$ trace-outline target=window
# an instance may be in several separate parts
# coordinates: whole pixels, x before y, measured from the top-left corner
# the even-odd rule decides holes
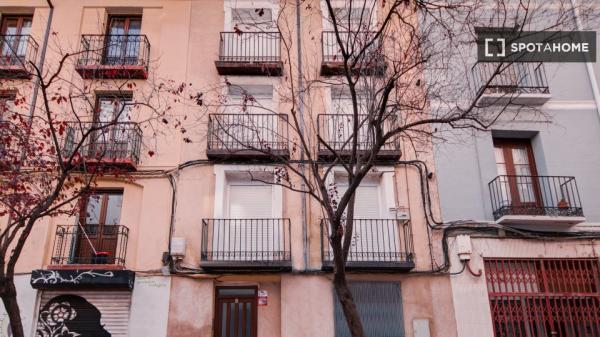
[[[268,8],[232,8],[232,26],[242,31],[242,32],[271,31],[275,29],[272,12],[272,10]]]
[[[515,206],[534,205],[538,204],[540,200],[540,193],[537,178],[537,173],[532,148],[529,139],[494,139],[494,147],[497,171],[500,178],[500,189],[502,196],[502,204]]]
[[[599,287],[600,273],[597,259],[484,259],[484,265],[495,337],[543,337],[550,336],[573,337],[591,337],[600,336],[600,298]]]
[[[7,92],[9,93],[0,93],[0,123],[1,123],[9,118],[10,118],[10,114],[14,111],[15,105],[14,107],[15,94],[13,93]]]
[[[94,116],[94,124],[97,126],[103,126],[103,128],[97,131],[96,134],[90,136],[89,151],[89,156],[94,157],[117,159],[127,158],[130,154],[132,149],[130,149],[133,125],[129,123],[130,119],[130,114],[132,106],[131,97],[99,96],[97,102],[96,116]]]
[[[257,337],[257,291],[256,287],[241,287],[237,288],[229,287],[217,287],[216,292],[214,337]]]
[[[140,35],[141,33],[141,22],[142,18],[138,16],[110,16],[106,41],[107,45],[105,49],[104,64],[111,65],[136,65],[143,60],[139,60],[140,45],[142,40]]]
[[[28,37],[31,28],[32,20],[32,16],[7,16],[2,18],[1,33],[3,35],[0,59],[0,65],[16,65],[21,63],[24,59],[27,53]]]
[[[72,263],[81,264],[115,264],[115,258],[117,258],[119,226],[122,209],[123,197],[123,192],[119,190],[115,191],[98,191],[87,196],[84,200],[80,222],[80,231],[78,231],[77,243],[72,259]]]
[[[349,287],[352,294],[359,313],[366,337],[405,337],[403,321],[402,296],[401,295],[400,284],[395,282],[350,282]],[[351,335],[347,327],[342,308],[337,296],[334,291],[334,305],[335,337],[350,337]]]

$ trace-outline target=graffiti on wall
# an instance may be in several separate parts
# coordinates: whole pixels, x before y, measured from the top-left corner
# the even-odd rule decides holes
[[[74,295],[61,295],[53,298],[40,309],[36,333],[36,337],[75,337],[79,336],[94,337],[111,337],[111,334],[101,325],[101,312],[94,305],[90,303],[83,297]]]

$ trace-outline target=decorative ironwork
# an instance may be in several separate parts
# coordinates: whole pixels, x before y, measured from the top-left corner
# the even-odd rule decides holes
[[[243,266],[258,266],[262,265],[281,266],[289,266],[291,262],[290,219],[266,218],[264,219],[202,219],[202,242],[201,263],[203,267],[232,265]]]
[[[493,214],[495,220],[507,215],[541,215],[554,216],[583,217],[583,212],[575,178],[571,176],[533,176],[511,175],[502,175],[497,177],[488,184],[490,192]]]
[[[399,264],[410,268],[414,267],[413,260],[413,251],[411,226],[409,221],[392,219],[354,219],[353,224],[353,236],[351,245],[347,260],[347,266],[352,267],[353,263],[358,267],[362,266],[366,267],[370,266],[375,267],[388,264],[391,267],[399,267],[393,264]],[[329,241],[330,235],[329,222],[326,218],[321,220],[322,244],[322,259],[324,265],[332,265],[334,259],[334,255]]]
[[[150,50],[150,43],[145,35],[114,35],[82,35],[81,42],[81,53],[76,66],[76,70],[85,78],[147,78]]]
[[[372,31],[340,31],[339,36],[345,50],[351,57],[349,61],[354,62],[355,58],[359,58],[353,71],[369,75],[380,75],[384,73],[386,67],[380,40],[375,38],[376,32]],[[343,55],[335,31],[322,31],[322,51],[323,59],[321,69],[321,75],[339,75],[343,73]]]
[[[476,95],[485,94],[549,94],[549,88],[545,70],[543,63],[532,63],[522,62],[506,63],[478,62],[471,69]]]
[[[544,337],[548,336],[567,337],[591,337],[600,336],[600,271],[597,259],[484,259],[485,270],[495,335],[497,337]]]
[[[318,151],[321,156],[325,156],[332,155],[330,148],[335,151],[337,155],[347,155],[351,153],[353,144],[353,138],[357,137],[357,151],[361,152],[370,151],[374,144],[374,128],[369,126],[368,114],[359,114],[359,128],[357,136],[354,133],[354,115],[350,114],[319,114],[317,118],[317,125],[320,137],[326,144],[322,142],[318,141]],[[382,146],[378,154],[379,157],[388,156],[395,158],[400,157],[400,143],[398,138],[393,138]],[[383,133],[392,130],[396,124],[396,119],[389,117],[384,120],[383,125]]]
[[[76,146],[80,143],[82,138],[87,135],[78,152],[88,164],[94,162],[105,164],[121,164],[128,165],[135,168],[139,162],[142,139],[142,132],[138,124],[133,122],[102,123],[94,122],[74,122],[68,124],[64,140],[63,157],[67,158],[76,150]],[[89,132],[93,129],[97,130]]]
[[[76,265],[80,264],[89,265],[115,265],[124,266],[125,262],[127,247],[129,229],[125,226],[121,225],[90,225],[85,224],[76,226],[66,225],[58,225],[55,234],[53,257],[51,257],[51,265]]]
[[[281,34],[278,32],[221,32],[220,37],[219,58],[216,62],[216,66],[220,75],[264,75],[281,76],[283,65],[281,59]]]
[[[208,157],[229,156],[235,155],[244,156],[250,155],[279,156],[285,156],[289,155],[288,146],[288,126],[287,115],[281,114],[210,114],[208,122],[208,132],[207,153]]]
[[[37,57],[38,43],[29,35],[0,35],[0,75],[7,77],[9,76],[22,77],[29,77],[34,71],[34,67]]]

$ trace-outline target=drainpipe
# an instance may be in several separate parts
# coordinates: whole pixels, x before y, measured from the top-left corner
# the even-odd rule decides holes
[[[298,90],[299,94],[298,99],[299,126],[300,136],[304,138],[304,128],[305,130],[303,111],[304,113],[304,105],[303,100],[304,96],[302,62],[301,13],[300,15],[301,5],[301,0],[296,0],[296,20],[297,42],[297,52]],[[308,256],[309,252],[307,214],[307,198],[305,193],[301,193],[301,199],[303,243],[303,248],[304,270],[308,270]],[[301,149],[301,156],[300,171],[303,176],[305,175],[304,155],[304,149]],[[306,187],[304,181],[301,184],[301,190],[304,191]]]
[[[45,59],[52,21],[53,16],[54,6],[50,0],[46,0],[49,8],[49,14],[48,18],[40,55],[40,58],[37,66],[41,74],[43,74],[43,68],[45,61]],[[35,103],[37,99],[39,88],[40,80],[39,76],[35,78],[35,83],[32,95],[32,102],[29,114],[30,122],[30,128],[31,124],[35,110]]]
[[[591,62],[586,62],[587,73],[591,85],[595,103],[599,119],[600,117],[600,92],[596,78],[595,71]],[[577,29],[580,31],[582,30],[582,24],[580,20],[579,13],[576,0],[571,0],[571,5],[573,9],[573,12]]]

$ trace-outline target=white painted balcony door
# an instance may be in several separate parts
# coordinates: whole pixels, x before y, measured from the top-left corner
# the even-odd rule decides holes
[[[354,214],[354,222],[352,244],[348,260],[367,261],[378,261],[382,259],[378,256],[396,252],[398,239],[397,226],[395,221],[385,219],[382,210],[383,201],[381,195],[380,187],[378,183],[369,182],[361,184],[356,192]],[[347,189],[347,185],[338,185],[340,198]]]
[[[273,186],[264,183],[232,182],[227,185],[227,221],[220,222],[216,220],[214,229],[215,233],[214,238],[222,242],[216,242],[213,246],[218,248],[223,246],[231,254],[225,254],[225,259],[232,260],[255,261],[273,260],[273,252],[283,250],[283,244],[281,240],[281,225],[279,219],[274,219],[273,210]]]

